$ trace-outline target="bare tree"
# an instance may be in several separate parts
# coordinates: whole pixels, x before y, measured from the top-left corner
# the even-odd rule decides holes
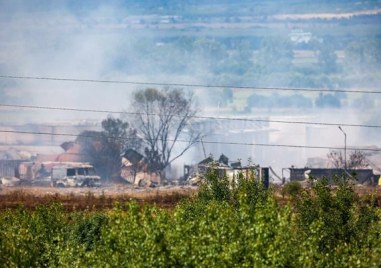
[[[200,133],[194,130],[192,127],[193,118],[196,113],[194,106],[194,100],[192,94],[186,94],[179,89],[167,89],[161,90],[149,88],[135,93],[132,107],[136,114],[136,123],[142,137],[146,146],[145,150],[146,158],[148,161],[148,167],[151,172],[156,172],[160,174],[161,179],[165,179],[165,174],[164,170],[175,160],[181,156],[194,144],[200,140]],[[176,153],[174,153],[175,146],[181,139],[184,146],[176,146]]]
[[[355,150],[351,152],[350,151],[349,158],[347,161],[347,168],[350,169],[362,168],[367,167],[368,163],[367,163],[365,154],[361,151]],[[331,150],[327,156],[335,168],[344,168],[345,166],[345,158],[342,153],[341,151]]]

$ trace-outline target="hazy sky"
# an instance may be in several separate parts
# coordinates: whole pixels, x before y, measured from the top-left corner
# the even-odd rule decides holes
[[[115,32],[102,21],[113,20],[117,8],[98,6],[79,13],[64,1],[35,1],[38,3],[51,2],[50,5],[34,6],[31,1],[0,1],[1,18],[0,37],[0,70],[2,74],[29,76],[95,79],[118,79],[120,75],[114,65],[117,58],[123,48],[128,41],[129,37],[121,31]],[[22,80],[12,81],[11,92],[7,94],[29,96],[21,102],[45,105],[55,105],[88,108],[115,108],[120,109],[127,104],[128,86],[118,87],[111,85]]]

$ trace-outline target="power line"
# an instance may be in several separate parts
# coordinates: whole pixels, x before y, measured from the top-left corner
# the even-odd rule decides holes
[[[201,119],[222,120],[242,121],[251,122],[281,123],[288,124],[298,124],[311,125],[334,126],[352,127],[375,128],[381,128],[381,125],[356,124],[344,123],[330,123],[322,122],[300,121],[274,120],[266,119],[260,119],[240,118],[224,117],[204,116],[200,116],[194,115],[189,117]],[[26,105],[4,104],[0,103],[0,107],[22,108],[31,109],[36,109],[57,110],[62,111],[85,112],[101,113],[116,114],[120,114],[141,115],[146,113],[131,112],[127,112],[107,110],[86,109],[59,107],[40,106]],[[155,115],[159,116],[164,114],[154,113],[150,113],[147,115]],[[182,117],[182,115],[176,115],[174,116]]]
[[[35,109],[57,110],[64,111],[86,112],[100,113],[119,114],[125,114],[123,113],[132,114],[141,114],[139,113],[126,112],[118,111],[105,110],[87,109],[72,108],[66,107],[62,107],[42,106],[26,105],[6,104],[0,103],[0,107],[20,108]]]
[[[218,144],[231,145],[252,146],[275,147],[293,148],[308,149],[319,149],[340,150],[345,149],[341,147],[321,146],[312,146],[300,145],[278,144],[252,143],[236,142],[225,142],[200,140],[196,142],[201,142],[205,144]],[[79,134],[79,135],[63,133],[36,132],[22,131],[4,130],[0,130],[0,133],[27,134],[38,135],[65,136],[70,137],[79,137],[96,138],[100,137],[93,135],[85,135]],[[367,148],[347,147],[348,150],[366,151],[373,152],[381,152],[381,148]],[[165,141],[188,143],[192,141],[186,140],[171,140],[169,139]],[[107,138],[121,140],[128,140],[127,138],[108,136],[106,136]]]
[[[353,93],[376,94],[381,94],[381,91],[363,90],[346,90],[338,89],[334,90],[323,88],[300,88],[278,87],[270,87],[248,86],[226,85],[197,84],[177,83],[150,82],[129,81],[117,80],[108,80],[86,79],[68,78],[50,77],[28,76],[1,75],[0,75],[0,78],[14,79],[35,80],[63,81],[66,82],[80,82],[97,83],[120,84],[127,84],[138,85],[153,86],[186,87],[214,88],[228,88],[243,89],[262,90],[285,91],[317,92],[344,93]]]

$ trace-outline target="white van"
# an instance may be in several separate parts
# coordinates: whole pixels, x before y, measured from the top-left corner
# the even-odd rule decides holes
[[[57,187],[86,187],[84,186],[92,187],[101,186],[100,180],[100,176],[96,175],[95,171],[92,165],[88,163],[66,163],[61,165],[53,166],[51,178],[52,182],[52,186]]]

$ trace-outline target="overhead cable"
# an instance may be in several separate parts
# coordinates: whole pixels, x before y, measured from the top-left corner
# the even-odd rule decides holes
[[[251,122],[263,122],[272,123],[295,124],[313,125],[330,126],[357,127],[370,128],[381,128],[381,125],[358,124],[346,123],[332,123],[322,122],[300,121],[277,120],[265,119],[242,118],[234,117],[226,117],[204,116],[200,116],[194,115],[188,117],[201,119],[220,120],[242,121]],[[86,109],[75,108],[63,107],[41,106],[26,105],[6,104],[0,103],[0,107],[20,108],[31,109],[36,109],[57,110],[62,111],[85,112],[99,113],[116,114],[144,115],[160,116],[165,114],[153,113],[141,113],[137,112],[117,111],[108,110]],[[183,117],[183,115],[174,115],[177,117]]]
[[[233,142],[209,141],[202,139],[195,142],[201,142],[205,144],[220,144],[229,145],[252,146],[275,147],[293,148],[308,149],[319,149],[340,150],[345,149],[341,147],[321,146],[294,145],[284,144],[275,144],[255,143]],[[78,134],[79,135],[64,133],[60,133],[38,132],[26,131],[4,130],[0,130],[0,133],[26,134],[33,135],[44,135],[59,136],[76,137],[99,138],[99,136]],[[367,148],[353,147],[347,146],[346,149],[349,150],[365,151],[372,152],[381,152],[381,148]],[[175,140],[167,139],[166,141],[172,142],[176,142],[189,143],[193,141],[187,140],[183,140],[179,139]],[[110,136],[105,136],[108,138],[118,140],[123,140],[127,141],[127,138]]]
[[[260,90],[283,91],[290,91],[311,92],[350,93],[378,94],[381,94],[381,91],[363,90],[351,90],[337,89],[333,90],[325,88],[302,88],[280,87],[271,87],[249,86],[227,85],[198,84],[178,83],[151,82],[134,81],[120,80],[108,80],[86,79],[73,78],[53,77],[31,76],[2,75],[0,75],[0,78],[14,79],[33,80],[46,80],[53,81],[76,82],[98,83],[119,84],[130,84],[134,85],[155,86],[183,87],[214,88],[224,88],[245,89]]]

